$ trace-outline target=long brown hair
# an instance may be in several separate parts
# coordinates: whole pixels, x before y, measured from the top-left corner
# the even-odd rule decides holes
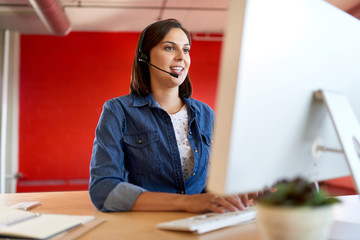
[[[186,34],[190,45],[191,41],[190,33],[175,19],[168,19],[160,21],[154,23],[145,28],[141,34],[138,41],[134,59],[132,69],[131,76],[130,93],[134,93],[141,96],[145,96],[151,93],[150,80],[150,75],[149,68],[148,64],[144,63],[139,60],[141,58],[147,58],[146,61],[150,61],[149,56],[150,50],[158,44],[167,34],[172,28],[179,28]],[[179,87],[179,97],[184,98],[191,97],[192,91],[192,87],[189,75],[187,75],[183,83]]]

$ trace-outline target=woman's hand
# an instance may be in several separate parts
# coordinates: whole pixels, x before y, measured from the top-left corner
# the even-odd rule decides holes
[[[211,193],[204,193],[206,194],[184,195],[184,210],[188,212],[206,212],[210,211],[212,212],[223,213],[227,211],[232,211],[243,210],[252,204],[252,200],[256,197],[262,193],[256,193],[236,195],[222,196],[215,195]]]

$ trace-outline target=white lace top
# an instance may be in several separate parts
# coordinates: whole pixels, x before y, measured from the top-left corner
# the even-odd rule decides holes
[[[179,149],[183,174],[186,180],[188,179],[193,171],[194,167],[194,158],[193,153],[191,149],[190,144],[187,137],[188,129],[188,110],[186,104],[185,104],[180,111],[174,114],[170,114],[170,115],[175,132],[177,143]]]

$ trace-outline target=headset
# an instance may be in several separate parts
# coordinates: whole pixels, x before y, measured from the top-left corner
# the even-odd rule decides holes
[[[149,28],[151,28],[156,22],[150,25],[143,31],[142,36],[140,40],[138,50],[139,56],[138,60],[139,62],[143,62],[154,67],[159,70],[169,74],[174,77],[178,78],[179,76],[179,75],[175,73],[169,72],[158,67],[154,65],[149,62],[150,61],[149,56],[142,51],[143,46],[143,42],[146,34]]]

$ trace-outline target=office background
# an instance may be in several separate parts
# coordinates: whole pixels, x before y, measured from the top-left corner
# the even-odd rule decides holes
[[[2,127],[1,150],[2,158],[10,159],[12,164],[2,165],[1,177],[13,182],[19,176],[17,184],[7,188],[7,192],[15,190],[19,192],[43,191],[79,190],[87,188],[88,170],[95,128],[104,102],[108,99],[129,93],[130,72],[138,36],[145,26],[159,18],[163,19],[173,17],[179,19],[194,35],[191,53],[192,63],[190,70],[194,91],[193,97],[205,102],[215,109],[216,88],[221,50],[221,37],[226,18],[227,0],[178,1],[172,0],[141,1],[109,0],[88,1],[62,0],[64,12],[68,15],[73,31],[65,36],[54,36],[50,34],[26,0],[0,0],[0,20],[2,32],[1,54],[6,56],[6,43],[10,46],[9,59],[13,64],[8,73],[7,92],[4,92],[4,70],[6,66],[2,65]],[[360,6],[358,0],[337,1],[330,1],[356,17],[360,17]],[[351,186],[350,180],[347,178],[335,181],[342,186]],[[111,14],[116,14],[120,17],[118,21],[112,21]],[[18,18],[16,22],[10,17],[12,12]],[[99,17],[108,19],[101,24]],[[97,11],[101,15],[93,15]],[[10,28],[10,33],[5,30]]]
[[[88,173],[95,128],[101,112],[102,106],[107,99],[128,94],[132,64],[139,33],[104,33],[74,32],[65,37],[26,35],[21,35],[20,74],[20,105],[19,128],[19,170],[23,175],[18,184],[17,191],[65,190],[86,189],[88,182]],[[215,41],[193,41],[191,52],[192,62],[190,72],[194,90],[193,97],[203,101],[214,107],[219,63],[221,42]]]

